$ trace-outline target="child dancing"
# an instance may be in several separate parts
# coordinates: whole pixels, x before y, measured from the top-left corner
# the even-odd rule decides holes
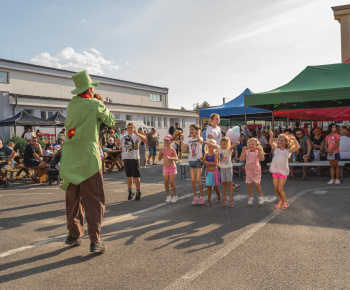
[[[233,143],[231,146],[231,140],[227,137],[223,137],[220,141],[220,145],[214,145],[208,142],[202,141],[202,143],[208,145],[212,146],[217,150],[219,154],[219,158],[220,176],[222,184],[222,205],[232,207],[234,206],[234,197],[233,199],[234,189],[232,179],[233,178],[232,159],[232,153],[234,149],[240,142]],[[230,198],[226,198],[226,192],[227,186],[229,190]]]
[[[218,165],[218,155],[219,154],[215,153],[215,148],[217,147],[217,143],[215,140],[211,139],[208,141],[208,145],[206,148],[205,155],[203,159],[203,164],[207,166],[205,183],[207,187],[207,201],[205,205],[206,206],[210,206],[211,204],[211,193],[213,186],[218,198],[218,203],[221,204],[220,192],[219,189],[218,185],[221,183],[220,174],[218,170],[217,163]]]
[[[203,165],[200,159],[202,158],[202,144],[200,134],[200,127],[196,124],[191,124],[190,127],[190,136],[184,143],[184,136],[181,136],[182,146],[182,152],[185,152],[189,147],[189,163],[191,179],[191,183],[194,195],[193,202],[192,200],[192,205],[203,205],[205,200],[203,194],[203,185],[201,179],[202,169]],[[197,182],[200,193],[200,197],[198,200],[196,184],[196,180]]]
[[[265,159],[264,155],[265,155],[264,151],[259,141],[255,138],[250,138],[247,143],[248,149],[244,146],[240,157],[240,161],[246,160],[245,168],[246,176],[246,182],[248,185],[248,190],[249,194],[248,205],[252,205],[254,200],[253,195],[253,181],[254,183],[259,197],[258,200],[259,205],[264,204],[264,198],[263,198],[260,184],[261,180],[261,167],[259,161],[264,161]]]
[[[167,194],[166,203],[176,203],[178,199],[177,192],[176,194],[175,175],[177,174],[177,170],[176,163],[175,163],[178,159],[175,149],[171,147],[171,142],[172,144],[173,139],[171,135],[167,135],[164,139],[164,147],[163,149],[159,151],[158,159],[159,161],[163,159],[164,157],[163,175],[164,179],[164,183],[166,194]],[[170,183],[173,193],[173,197],[171,197],[170,192],[169,183]]]
[[[286,182],[289,172],[288,159],[291,153],[298,152],[300,148],[299,144],[293,135],[288,136],[284,134],[280,134],[277,139],[277,143],[273,140],[274,136],[272,131],[270,129],[269,133],[270,137],[269,142],[272,148],[275,149],[273,159],[270,167],[270,171],[273,175],[273,183],[278,202],[275,206],[277,208],[284,209],[288,208],[289,204],[286,199],[286,196],[284,190],[284,186]]]

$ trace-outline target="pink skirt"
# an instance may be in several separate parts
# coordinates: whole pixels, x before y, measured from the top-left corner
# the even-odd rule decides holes
[[[218,186],[221,182],[220,174],[218,170],[219,169],[217,169],[213,171],[209,171],[207,170],[206,174],[205,185],[208,186]]]

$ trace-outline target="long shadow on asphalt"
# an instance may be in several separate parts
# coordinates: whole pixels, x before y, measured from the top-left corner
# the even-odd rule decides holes
[[[67,266],[86,262],[97,256],[96,254],[91,254],[86,256],[77,256],[49,264],[44,265],[36,267],[32,267],[28,269],[1,276],[1,283],[3,283],[31,276]],[[19,260],[5,264],[0,265],[0,272],[14,267],[21,266],[35,262],[48,259],[59,255],[63,253],[72,249],[72,247],[66,247],[51,252],[25,259]]]
[[[13,211],[18,210],[27,209],[36,207],[49,205],[58,203],[62,203],[62,202],[60,199],[59,201],[55,201],[42,203],[36,204],[26,205],[17,207],[2,209],[1,208],[0,213],[1,213],[9,211]]]
[[[2,229],[9,229],[18,227],[22,226],[27,223],[34,221],[37,221],[45,219],[49,219],[66,215],[66,211],[64,209],[60,210],[57,210],[41,212],[36,213],[32,214],[18,216],[16,217],[0,218],[0,224]]]

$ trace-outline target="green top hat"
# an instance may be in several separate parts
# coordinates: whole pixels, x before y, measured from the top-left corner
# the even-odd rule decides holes
[[[73,75],[72,78],[75,84],[76,88],[70,92],[75,95],[76,95],[80,94],[93,87],[97,87],[99,83],[97,82],[92,82],[91,79],[86,70],[83,70]]]

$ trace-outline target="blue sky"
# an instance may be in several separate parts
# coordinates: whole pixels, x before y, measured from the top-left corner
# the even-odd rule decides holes
[[[2,27],[0,58],[51,66],[76,71],[87,69],[90,73],[169,88],[170,107],[192,109],[194,103],[201,103],[206,100],[212,105],[222,104],[222,98],[232,99],[241,93],[247,87],[256,92],[271,90],[288,82],[306,66],[341,62],[340,41],[340,25],[334,18],[331,6],[350,4],[350,1],[326,0],[251,0],[247,1],[225,0],[179,0],[81,1],[77,0],[65,1],[32,1],[0,0],[0,16]]]

